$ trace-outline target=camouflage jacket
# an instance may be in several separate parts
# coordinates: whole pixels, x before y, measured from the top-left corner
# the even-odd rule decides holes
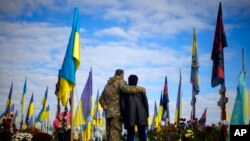
[[[121,90],[128,92],[131,94],[145,93],[145,89],[141,87],[129,87],[124,80],[120,77],[115,75],[115,76],[110,78],[104,88],[99,99],[99,101],[102,107],[104,107],[105,104],[107,107],[107,111],[106,109],[105,114],[106,118],[115,117],[121,116],[120,105],[120,98]]]

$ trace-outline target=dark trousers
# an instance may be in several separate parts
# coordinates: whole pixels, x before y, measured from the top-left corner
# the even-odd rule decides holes
[[[139,138],[140,141],[147,141],[146,136],[145,126],[137,126],[138,130]],[[135,126],[130,126],[128,129],[128,134],[127,141],[134,141]]]

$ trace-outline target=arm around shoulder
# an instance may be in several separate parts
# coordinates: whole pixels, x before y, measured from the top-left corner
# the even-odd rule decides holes
[[[121,90],[123,93],[134,94],[142,94],[140,93],[146,94],[146,89],[143,87],[137,86],[123,85],[123,88],[122,86]]]

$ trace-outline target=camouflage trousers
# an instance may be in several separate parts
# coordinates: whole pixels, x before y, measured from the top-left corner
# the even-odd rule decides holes
[[[122,128],[122,124],[121,117],[113,117],[111,118],[106,118],[106,141],[121,141]]]

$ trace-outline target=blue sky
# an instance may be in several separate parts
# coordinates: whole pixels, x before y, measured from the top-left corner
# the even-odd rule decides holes
[[[218,92],[220,87],[212,88],[210,83],[212,67],[211,54],[219,2],[218,0],[206,1],[191,0],[187,2],[179,0],[175,1],[167,0],[129,0],[125,1],[111,0],[86,0],[78,1],[74,0],[66,1],[51,0],[37,1],[33,0],[21,1],[15,0],[11,1],[3,0],[0,3],[0,91],[0,106],[5,107],[11,83],[13,81],[13,99],[16,109],[20,109],[20,101],[25,77],[28,77],[26,98],[28,102],[33,92],[34,94],[36,113],[41,109],[41,100],[48,85],[49,87],[49,102],[52,111],[51,119],[55,119],[56,99],[54,93],[58,70],[62,64],[70,34],[74,7],[78,7],[81,21],[80,39],[81,43],[81,64],[76,74],[77,78],[75,93],[75,106],[81,94],[91,66],[93,70],[94,97],[98,89],[101,91],[109,77],[113,76],[115,69],[120,68],[125,69],[125,80],[131,73],[139,76],[139,85],[146,88],[152,116],[154,101],[159,102],[160,93],[163,89],[164,77],[168,77],[171,121],[173,121],[175,109],[179,78],[179,69],[182,68],[184,104],[184,117],[189,119],[191,110],[191,87],[190,80],[192,37],[192,28],[196,29],[200,67],[200,92],[197,98],[197,111],[195,115],[199,118],[207,106],[207,123],[217,123],[220,119],[220,110],[217,104],[220,96]],[[224,23],[228,44],[224,51],[225,55],[225,69],[227,90],[226,94],[229,98],[228,108],[230,117],[236,94],[236,90],[239,73],[242,69],[241,58],[241,48],[245,49],[246,72],[249,72],[250,68],[248,60],[250,60],[249,40],[250,24],[250,2],[246,0],[233,1],[222,0],[222,4]],[[247,75],[247,85],[250,89],[249,75]],[[1,107],[0,112],[5,109]]]

